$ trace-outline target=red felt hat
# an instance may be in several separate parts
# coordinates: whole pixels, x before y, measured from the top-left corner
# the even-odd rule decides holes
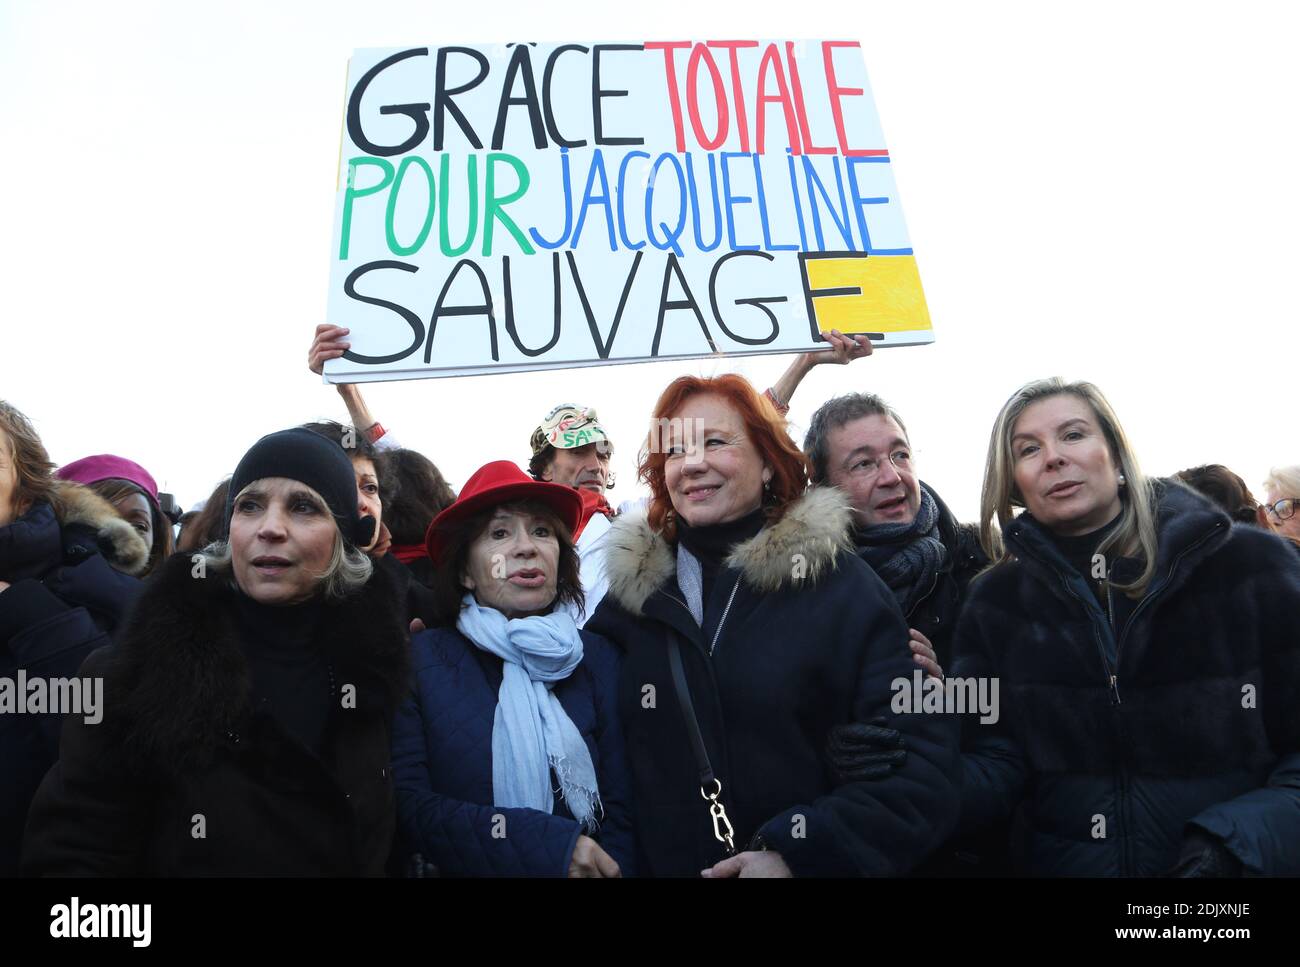
[[[514,501],[531,500],[543,503],[556,513],[572,534],[577,530],[583,516],[583,501],[578,491],[563,485],[533,480],[511,461],[501,460],[486,464],[473,474],[461,490],[457,500],[437,515],[426,532],[425,544],[431,559],[439,564],[452,525],[494,506]]]

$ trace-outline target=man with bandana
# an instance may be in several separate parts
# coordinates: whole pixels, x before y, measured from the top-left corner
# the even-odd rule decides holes
[[[583,513],[579,527],[574,536],[580,563],[580,577],[586,603],[583,613],[574,612],[575,621],[581,626],[595,611],[608,586],[604,565],[605,541],[615,512],[606,499],[606,491],[614,485],[609,468],[613,447],[608,434],[593,408],[562,404],[552,409],[532,433],[530,440],[532,454],[527,468],[535,480],[557,483],[576,489],[583,498]]]

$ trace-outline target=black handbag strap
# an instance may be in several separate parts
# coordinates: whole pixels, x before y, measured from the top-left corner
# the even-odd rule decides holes
[[[686,679],[679,645],[672,632],[668,631],[665,635],[669,661],[674,687],[696,763],[699,772],[701,788],[706,788],[714,784],[715,778],[695,712],[691,693]]]
[[[708,802],[715,838],[724,845],[729,856],[736,853],[732,828],[721,800],[722,785],[713,772],[695,711],[680,652],[680,645],[670,629],[664,634],[673,684],[699,774],[701,795]]]

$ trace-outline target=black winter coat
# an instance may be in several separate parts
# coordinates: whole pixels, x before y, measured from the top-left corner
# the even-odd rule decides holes
[[[641,874],[694,876],[726,855],[715,835],[668,663],[668,647],[679,649],[700,727],[740,851],[758,837],[780,854],[796,875],[896,874],[908,871],[941,841],[956,817],[957,805],[948,774],[956,765],[955,723],[945,715],[894,715],[890,708],[894,680],[910,681],[913,667],[906,624],[884,582],[851,551],[848,502],[839,491],[814,489],[753,538],[736,546],[715,579],[702,630],[689,613],[676,580],[676,548],[651,531],[644,515],[619,516],[610,534],[606,562],[611,587],[586,629],[606,637],[624,650],[618,696],[633,786]],[[881,717],[905,734],[906,762],[887,779],[842,782],[824,754],[829,732],[835,727]]]
[[[59,512],[48,502],[39,502],[20,518],[0,528],[0,579],[12,585],[0,594],[0,679],[16,682],[20,669],[29,681],[73,678],[89,652],[108,643],[139,590],[139,580],[115,568],[100,549],[121,567],[144,568],[149,550],[143,539],[103,498],[76,484],[60,484],[55,491]],[[44,775],[56,760],[62,716],[51,711],[32,714],[0,714],[0,876],[17,875],[21,840],[29,804]]]
[[[998,676],[1002,711],[996,725],[973,725],[972,752],[962,757],[963,829],[1009,813],[1024,791],[1027,829],[1020,866],[1038,875],[1158,875],[1174,867],[1186,832],[1198,830],[1221,839],[1249,872],[1300,875],[1300,562],[1277,538],[1252,527],[1232,526],[1223,511],[1184,486],[1159,484],[1158,568],[1142,600],[1112,610],[1125,616],[1118,627],[1036,521],[1024,514],[1008,525],[1004,538],[1015,558],[974,582],[959,626],[956,674]],[[1136,572],[1136,562],[1120,559],[1111,564],[1111,578],[1124,583]]]
[[[415,570],[409,565],[403,563],[390,553],[377,559],[371,558],[376,569],[385,571],[393,584],[399,605],[404,610],[408,621],[418,618],[428,627],[435,625],[436,598],[432,590],[419,579]]]
[[[320,648],[330,662],[336,695],[320,758],[288,734],[265,709],[252,710],[249,672],[234,627],[232,586],[222,577],[193,578],[189,558],[175,555],[150,580],[118,644],[91,654],[81,674],[105,676],[104,722],[89,727],[75,716],[65,722],[59,761],[43,782],[30,811],[23,856],[24,873],[43,875],[349,875],[382,875],[388,859],[395,826],[394,790],[389,766],[391,720],[408,687],[409,661],[404,616],[393,605],[396,590],[380,568],[363,589],[342,601],[326,602],[320,622]]]

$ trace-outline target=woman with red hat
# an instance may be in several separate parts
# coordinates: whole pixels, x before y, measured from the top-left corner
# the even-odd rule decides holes
[[[634,851],[622,735],[615,708],[616,652],[606,640],[577,628],[567,607],[583,603],[572,536],[584,510],[577,490],[531,479],[508,460],[486,464],[469,479],[456,501],[433,520],[425,540],[436,569],[437,626],[412,638],[414,694],[398,714],[394,727],[393,762],[400,828],[408,847],[445,874],[615,877],[629,873]]]

